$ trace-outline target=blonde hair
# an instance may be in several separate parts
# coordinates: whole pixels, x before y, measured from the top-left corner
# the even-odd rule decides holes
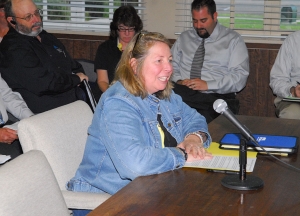
[[[148,93],[145,87],[145,81],[142,75],[142,70],[145,59],[147,57],[149,49],[158,42],[166,43],[170,48],[170,44],[167,38],[163,35],[159,33],[153,32],[147,32],[143,31],[136,35],[135,35],[128,45],[126,47],[117,66],[116,71],[115,77],[113,82],[120,81],[127,90],[132,94],[136,96],[139,96],[143,98],[147,97]],[[160,91],[154,94],[160,99],[169,99],[173,86],[171,81],[169,80],[167,85],[165,89]],[[136,73],[134,73],[133,69],[130,63],[131,58],[136,58]]]

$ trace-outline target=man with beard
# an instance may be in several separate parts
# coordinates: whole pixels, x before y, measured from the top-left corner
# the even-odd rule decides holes
[[[5,14],[10,27],[9,31],[4,37],[0,45],[1,57],[0,69],[2,76],[9,86],[15,91],[19,92],[22,96],[30,109],[35,113],[39,113],[73,102],[77,100],[78,86],[84,79],[88,80],[81,65],[72,59],[61,42],[52,35],[43,30],[43,24],[41,18],[42,11],[36,6],[32,0],[8,0],[5,6]]]
[[[182,33],[172,47],[173,63],[174,70],[172,79],[174,83],[174,92],[182,96],[184,102],[195,109],[205,117],[208,123],[219,115],[213,109],[213,104],[216,99],[224,99],[227,103],[230,109],[237,115],[239,107],[239,102],[236,98],[236,92],[240,91],[245,87],[249,72],[249,61],[247,48],[242,38],[238,33],[219,24],[217,18],[216,5],[214,0],[194,0],[191,5],[193,28]],[[194,57],[201,55],[205,57],[201,61],[200,59],[194,60]],[[205,52],[201,54],[195,54],[199,47],[200,53],[203,48]],[[202,41],[204,44],[204,48],[200,46]]]

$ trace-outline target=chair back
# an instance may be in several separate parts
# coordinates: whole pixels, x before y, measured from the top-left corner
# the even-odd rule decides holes
[[[0,167],[0,209],[0,216],[30,216],[53,215],[65,216],[70,215],[64,199],[53,172],[44,154],[40,151],[32,150],[8,162]]]
[[[25,119],[21,120],[18,126],[18,134],[20,142],[24,152],[27,152],[33,149],[41,150],[45,155],[48,160],[57,179],[59,185],[62,190],[66,190],[65,184],[73,177],[83,157],[84,150],[87,137],[87,131],[92,120],[93,114],[88,104],[82,101],[77,101],[48,111],[47,111]]]
[[[74,59],[80,63],[85,71],[85,74],[89,77],[89,81],[92,82],[96,82],[97,78],[97,74],[94,71],[94,61],[89,60],[85,59]]]

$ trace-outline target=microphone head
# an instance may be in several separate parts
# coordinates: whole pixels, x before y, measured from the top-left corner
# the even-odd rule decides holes
[[[227,103],[222,99],[218,99],[213,103],[213,107],[216,112],[221,114],[228,109]]]

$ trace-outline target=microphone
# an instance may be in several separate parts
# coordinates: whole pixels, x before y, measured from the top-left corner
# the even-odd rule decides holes
[[[238,121],[235,116],[228,107],[226,102],[221,99],[217,99],[213,105],[214,110],[218,113],[225,115],[226,118],[238,128],[243,136],[240,140],[239,161],[240,169],[239,176],[234,175],[230,175],[226,176],[221,180],[221,184],[225,187],[232,189],[239,190],[256,190],[260,188],[264,185],[263,181],[259,178],[255,176],[249,175],[251,176],[246,177],[247,152],[247,141],[251,141],[256,144],[257,142],[253,136],[252,136],[250,131]]]
[[[222,114],[232,123],[238,128],[246,140],[249,141],[251,140],[252,142],[257,143],[257,142],[253,136],[252,137],[251,133],[248,128],[240,123],[240,121],[239,121],[228,107],[226,102],[225,101],[221,99],[217,99],[214,103],[213,106],[214,110],[218,113]]]

